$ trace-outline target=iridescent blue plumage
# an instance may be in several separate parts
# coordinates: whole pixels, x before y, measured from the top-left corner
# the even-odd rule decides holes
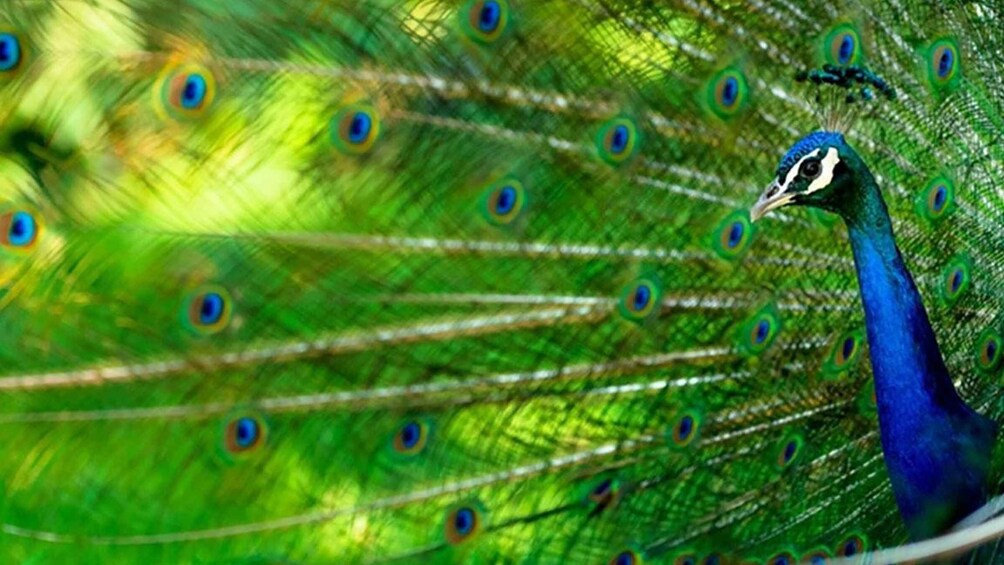
[[[878,232],[874,226],[883,224],[880,219],[864,216],[850,224],[850,236],[858,271],[866,317],[885,456],[899,507],[914,538],[924,538],[941,532],[980,507],[986,501],[988,472],[996,433],[996,425],[976,413],[959,398],[946,368],[918,292],[892,239],[891,228]]]
[[[0,71],[7,71],[13,69],[20,63],[21,57],[21,47],[19,39],[14,34],[8,33],[0,33]]]
[[[35,222],[31,215],[25,212],[20,211],[13,214],[10,224],[8,236],[8,240],[10,244],[17,247],[21,247],[27,245],[34,239],[36,230]]]
[[[983,505],[987,499],[988,473],[998,426],[962,402],[948,372],[918,290],[897,248],[889,215],[876,182],[865,163],[838,132],[815,132],[800,139],[782,159],[774,182],[754,208],[754,217],[789,203],[815,206],[837,213],[847,226],[863,303],[877,399],[883,451],[896,499],[911,536],[919,540],[942,532]]]
[[[181,104],[184,109],[193,109],[197,108],[201,105],[205,98],[208,86],[205,78],[197,74],[192,74],[186,79],[181,96]]]

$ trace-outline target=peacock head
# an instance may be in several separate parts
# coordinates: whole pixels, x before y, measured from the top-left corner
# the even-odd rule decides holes
[[[800,205],[811,206],[839,213],[848,200],[852,200],[855,186],[855,171],[860,163],[860,158],[846,142],[842,134],[828,131],[817,131],[803,137],[790,148],[778,165],[776,178],[769,184],[757,202],[750,210],[751,221],[755,221],[774,209],[789,205]]]

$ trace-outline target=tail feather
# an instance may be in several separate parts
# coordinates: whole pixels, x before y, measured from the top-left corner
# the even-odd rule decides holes
[[[484,2],[308,1],[294,6],[248,0],[233,4],[188,0],[168,10],[159,1],[14,2],[2,17],[25,46],[23,64],[0,82],[3,157],[0,161],[0,226],[26,211],[38,224],[36,240],[0,255],[0,430],[3,546],[14,559],[181,562],[207,558],[371,562],[638,562],[649,559],[841,555],[905,540],[882,461],[860,308],[844,230],[822,214],[784,210],[766,231],[745,212],[791,138],[819,126],[816,105],[793,75],[829,59],[842,26],[857,34],[861,60],[893,83],[898,97],[861,118],[849,136],[879,172],[900,239],[963,395],[1000,420],[992,358],[981,368],[978,348],[999,333],[997,254],[999,89],[991,6],[809,5],[763,0],[751,4],[619,1],[498,2],[497,29],[481,21]],[[924,61],[942,38],[956,45],[965,69],[945,84],[933,80]]]

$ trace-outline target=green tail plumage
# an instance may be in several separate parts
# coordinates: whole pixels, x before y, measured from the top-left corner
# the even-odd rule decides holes
[[[758,562],[854,554],[907,541],[883,462],[863,314],[846,229],[828,213],[792,208],[752,225],[748,211],[794,139],[862,108],[847,135],[879,179],[902,250],[928,308],[946,363],[967,403],[1000,423],[1004,415],[999,389],[1004,323],[1000,310],[1004,80],[999,70],[1001,6],[989,2],[907,3],[530,0],[311,0],[300,2],[111,0],[47,2],[11,0],[0,11],[0,553],[4,562],[167,563],[669,563]],[[896,99],[871,105],[861,98],[821,117],[829,94],[795,81],[796,72],[826,65],[867,65],[895,87]]]

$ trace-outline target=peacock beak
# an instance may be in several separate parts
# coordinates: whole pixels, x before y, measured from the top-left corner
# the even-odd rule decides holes
[[[758,201],[750,208],[750,221],[754,222],[761,218],[773,209],[781,207],[787,204],[793,200],[795,194],[790,194],[786,192],[776,177],[764,190]]]

